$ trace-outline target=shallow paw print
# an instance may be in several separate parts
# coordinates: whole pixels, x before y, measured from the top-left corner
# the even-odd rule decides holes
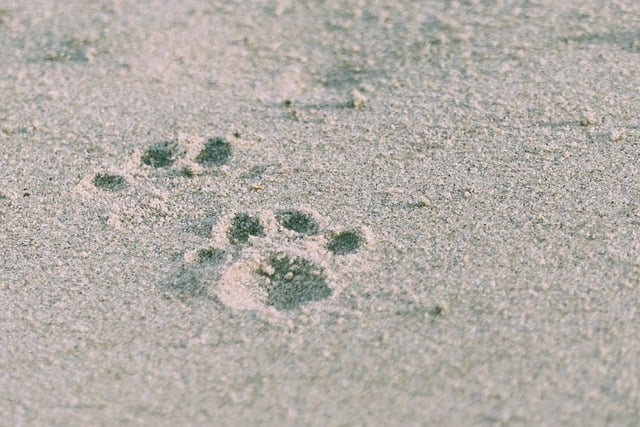
[[[330,239],[327,245],[327,249],[334,254],[345,255],[354,252],[363,244],[364,240],[362,233],[357,230],[347,230],[332,234]]]
[[[189,177],[206,174],[215,168],[225,168],[232,155],[232,146],[225,138],[217,137],[206,139],[201,137],[180,133],[175,140],[163,141],[151,144],[144,149],[136,151],[125,163],[118,166],[108,165],[87,174],[73,189],[75,195],[92,202],[104,211],[100,216],[105,218],[108,225],[118,229],[139,226],[145,224],[149,226],[161,225],[179,214],[172,200],[169,188],[157,185],[160,181],[148,178],[156,177],[162,179],[166,176],[162,171],[168,171],[169,175]]]
[[[140,191],[139,185],[136,185],[136,175],[129,173],[127,168],[119,172],[108,168],[87,174],[74,188],[73,193],[78,197],[90,201],[100,208],[103,212],[99,214],[104,217],[107,225],[117,229],[124,229],[145,224],[153,226],[164,223],[171,214],[170,199],[168,193],[162,189],[154,189],[150,191]]]
[[[116,201],[111,204],[109,213],[107,219],[107,224],[116,229],[124,229],[132,227],[164,225],[171,216],[174,210],[170,205],[168,193],[160,189],[144,194],[132,194],[132,197],[125,198]]]
[[[132,178],[128,173],[122,172],[117,172],[111,169],[106,169],[97,171],[88,174],[78,183],[74,189],[74,193],[78,194],[82,194],[86,196],[97,195],[103,196],[121,194],[125,193],[130,189],[130,185]]]
[[[176,274],[167,280],[164,284],[165,289],[169,290],[177,298],[185,302],[192,299],[209,299],[213,297],[209,290],[212,285],[219,276],[219,267],[226,262],[229,255],[225,251],[214,248],[206,248],[189,254],[190,258],[187,264],[183,266]]]
[[[140,151],[136,152],[132,160],[134,166],[141,166],[143,170],[168,169],[187,177],[204,174],[208,170],[215,167],[222,167],[228,164],[232,155],[232,147],[228,140],[222,137],[214,137],[206,139],[198,136],[180,133],[175,140],[157,142]]]
[[[134,192],[132,187],[133,177],[128,173],[110,168],[98,170],[85,175],[82,179],[73,189],[72,192],[75,196],[90,202],[101,209],[104,212],[97,214],[106,218],[109,225],[114,226],[115,219],[124,210],[128,200],[133,196]],[[122,221],[115,221],[119,223]]]
[[[96,188],[107,191],[114,192],[119,192],[124,190],[128,187],[128,183],[125,177],[121,175],[117,174],[109,173],[96,173],[92,179],[91,182]]]
[[[52,62],[69,63],[89,63],[93,62],[97,56],[107,54],[108,49],[105,49],[105,40],[93,37],[84,37],[75,35],[66,37],[62,37],[51,35],[45,43],[38,47],[38,51],[42,54],[42,59]]]
[[[367,251],[373,242],[372,234],[365,228],[342,229],[336,230],[328,229],[326,222],[318,213],[310,209],[283,209],[275,211],[239,212],[228,215],[218,222],[212,233],[212,244],[207,248],[189,252],[184,256],[187,264],[198,265],[203,251],[226,254],[225,261],[219,262],[215,281],[209,284],[211,293],[216,295],[219,301],[233,309],[284,312],[327,299],[338,294],[345,286],[345,278],[361,253]]]

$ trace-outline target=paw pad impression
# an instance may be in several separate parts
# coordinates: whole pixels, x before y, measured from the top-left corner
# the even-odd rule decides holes
[[[368,247],[372,242],[371,234],[366,228],[335,231],[327,229],[325,220],[312,209],[282,209],[284,210],[234,213],[222,218],[213,229],[211,247],[186,254],[184,260],[193,262],[208,253],[215,254],[224,253],[229,254],[220,268],[218,279],[211,282],[211,290],[221,302],[233,309],[243,309],[284,312],[296,309],[307,304],[323,300],[337,294],[345,285],[344,277],[349,271],[359,252]]]
[[[140,154],[140,164],[146,166],[157,169],[170,168],[178,170],[185,176],[190,177],[201,174],[208,168],[224,166],[229,163],[232,156],[232,146],[224,137],[213,137],[206,140],[197,136],[185,134],[179,134],[177,139],[153,144]]]

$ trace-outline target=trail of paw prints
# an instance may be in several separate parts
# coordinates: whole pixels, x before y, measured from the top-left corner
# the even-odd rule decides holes
[[[106,211],[105,215],[107,224],[118,229],[137,226],[144,224],[162,224],[175,212],[171,206],[168,188],[154,186],[150,175],[167,174],[189,178],[207,173],[214,168],[226,167],[232,155],[232,145],[223,137],[204,138],[187,134],[179,134],[177,139],[153,143],[143,149],[135,151],[126,163],[119,165],[110,165],[97,169],[86,175],[74,189],[75,194],[102,206]]]
[[[213,229],[211,245],[185,253],[185,264],[181,276],[190,280],[174,281],[173,290],[182,296],[190,292],[194,296],[212,296],[231,309],[267,311],[275,313],[289,312],[303,306],[319,302],[338,295],[346,285],[347,274],[374,242],[371,232],[365,227],[338,229],[329,228],[323,218],[311,209],[283,209],[275,211],[243,212],[233,213],[222,218]]]

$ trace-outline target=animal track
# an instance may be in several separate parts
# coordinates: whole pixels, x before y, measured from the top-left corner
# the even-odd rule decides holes
[[[195,159],[199,163],[206,166],[217,166],[225,164],[228,162],[231,156],[231,145],[223,138],[215,137],[217,138],[210,138],[207,142],[205,146]]]
[[[317,266],[307,259],[300,257],[291,257],[284,252],[276,252],[267,257],[257,270],[258,274],[266,278],[264,282],[260,284],[267,293],[266,304],[273,306],[279,310],[293,309],[306,302],[324,299],[330,296],[332,292],[326,282],[326,277],[322,268]]]
[[[119,191],[123,190],[128,186],[127,182],[125,178],[119,175],[112,174],[106,173],[99,173],[95,175],[92,181],[95,187],[106,190],[113,191]]]
[[[314,235],[318,233],[319,226],[314,218],[310,214],[294,210],[284,210],[276,213],[276,218],[281,225],[290,230],[309,235]]]
[[[264,236],[264,229],[258,218],[245,213],[234,214],[232,222],[227,232],[230,243],[246,243],[250,236]]]
[[[185,256],[186,270],[208,271],[200,275],[201,287],[194,287],[193,279],[188,287],[199,290],[193,296],[201,295],[203,287],[229,308],[239,309],[289,311],[310,303],[326,299],[338,293],[344,286],[341,276],[357,254],[373,241],[366,229],[335,232],[326,228],[324,220],[313,210],[284,209],[286,210],[235,213],[222,218],[213,229],[211,245],[203,249],[188,252]]]
[[[205,247],[189,251],[184,256],[184,263],[178,271],[164,282],[165,288],[182,301],[213,298],[232,309],[265,311],[273,313],[290,311],[337,296],[345,286],[362,253],[368,249],[374,240],[365,227],[328,227],[326,219],[313,210],[306,208],[285,208],[272,210],[233,212],[219,219],[211,232],[211,241]],[[158,183],[172,183],[184,177],[191,177],[190,183],[177,188],[201,188],[202,183],[213,182],[210,176],[198,181],[200,175],[208,175],[215,167],[223,170],[213,178],[233,176],[228,169],[233,152],[231,144],[224,138],[217,137],[206,139],[181,133],[177,139],[152,144],[134,153],[129,162],[119,168],[106,167],[84,177],[73,191],[104,207],[109,212],[104,216],[107,225],[117,229],[165,224],[180,215],[189,215],[179,209],[169,188],[157,187]],[[271,165],[251,168],[250,176],[263,174]],[[237,174],[240,180],[246,179],[246,175]]]
[[[205,168],[208,168],[225,165],[229,162],[232,155],[232,148],[230,143],[225,139],[221,137],[209,138],[206,142],[201,138],[189,135],[181,134],[176,141],[166,141],[154,144],[141,154],[140,159],[141,164],[155,168],[163,168],[174,167],[179,170],[184,175],[190,177],[204,172]]]
[[[152,226],[166,222],[180,213],[172,207],[173,201],[167,188],[153,187],[146,178],[153,177],[178,176],[192,178],[210,173],[213,169],[226,167],[232,156],[232,145],[223,137],[214,137],[207,139],[197,136],[180,133],[177,138],[151,144],[144,149],[135,151],[127,163],[118,166],[108,165],[83,177],[73,190],[76,194],[101,206],[107,211],[104,215],[107,224],[118,229],[146,224]],[[242,230],[238,230],[238,238],[242,240]]]
[[[347,230],[334,235],[333,235],[327,245],[327,249],[334,254],[340,254],[342,255],[354,252],[362,245],[363,241],[362,233],[356,230]]]
[[[151,147],[142,155],[141,160],[143,164],[156,168],[161,168],[171,166],[175,161],[177,148],[175,143],[171,142],[162,142]]]

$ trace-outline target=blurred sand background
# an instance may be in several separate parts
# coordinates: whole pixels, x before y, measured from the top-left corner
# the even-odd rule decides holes
[[[0,426],[169,425],[639,425],[640,415],[640,3],[632,0],[306,1],[0,1]],[[316,286],[314,295],[279,304],[270,303],[259,283],[284,283],[292,278]],[[318,227],[301,234],[287,227],[281,215],[288,210],[308,214]],[[330,240],[346,229],[362,239],[342,252]],[[279,272],[274,255],[287,252],[300,273]],[[242,212],[260,221],[255,227],[233,227]],[[207,144],[217,139],[226,143],[205,162]]]

